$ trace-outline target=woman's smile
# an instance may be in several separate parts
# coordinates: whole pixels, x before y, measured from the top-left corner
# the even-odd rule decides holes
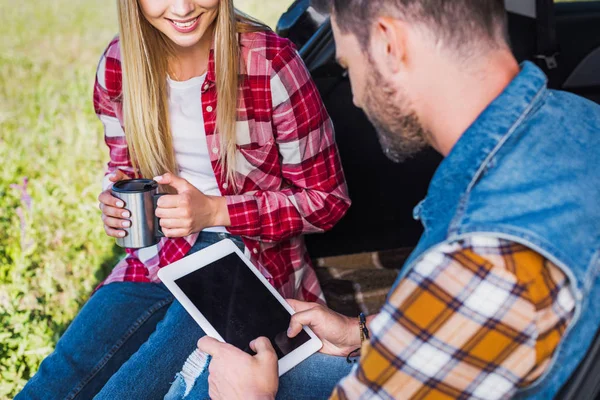
[[[209,49],[212,39],[215,21],[219,11],[221,0],[129,0],[137,2],[143,15],[148,22],[167,37],[174,44],[176,49],[192,48],[198,46]]]
[[[185,20],[177,20],[166,18],[168,20],[175,30],[181,33],[189,33],[194,31],[199,25],[201,18],[202,14],[194,18]]]

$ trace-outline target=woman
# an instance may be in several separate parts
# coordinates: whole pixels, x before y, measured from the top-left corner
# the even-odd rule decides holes
[[[160,198],[156,214],[167,237],[156,246],[128,253],[93,295],[18,398],[144,399],[161,398],[203,333],[157,278],[158,269],[224,238],[231,238],[285,297],[309,301],[324,300],[301,235],[328,230],[344,215],[350,204],[333,135],[332,124],[305,67],[290,43],[234,9],[232,0],[118,0],[120,36],[111,42],[100,61],[94,92],[94,107],[103,123],[110,156],[104,189],[99,198],[106,233],[113,237],[123,236],[130,214],[121,202],[110,195],[111,184],[129,177],[154,177],[170,195]]]

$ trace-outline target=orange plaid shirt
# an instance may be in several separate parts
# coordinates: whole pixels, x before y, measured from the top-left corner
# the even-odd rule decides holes
[[[566,277],[559,268],[535,252],[518,244],[492,238],[474,237],[449,245],[443,245],[429,252],[406,277],[391,295],[379,315],[370,324],[371,340],[364,343],[360,362],[335,390],[332,399],[464,399],[469,398],[508,399],[520,388],[531,384],[546,370],[575,309],[575,302]]]

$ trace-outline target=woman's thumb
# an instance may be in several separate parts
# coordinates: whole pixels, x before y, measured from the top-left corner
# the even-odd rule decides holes
[[[109,175],[109,180],[112,182],[117,182],[125,179],[128,178],[126,174],[122,171],[119,168]]]
[[[180,193],[187,189],[188,182],[184,179],[177,176],[171,173],[166,173],[166,174],[152,178],[157,182],[162,185],[166,185],[170,186],[175,189],[179,193]]]

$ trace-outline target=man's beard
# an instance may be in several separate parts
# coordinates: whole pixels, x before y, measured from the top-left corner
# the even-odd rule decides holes
[[[377,131],[380,143],[386,156],[394,162],[399,163],[411,158],[429,146],[427,139],[430,135],[423,127],[405,95],[390,87],[372,62],[365,91],[364,111]]]

